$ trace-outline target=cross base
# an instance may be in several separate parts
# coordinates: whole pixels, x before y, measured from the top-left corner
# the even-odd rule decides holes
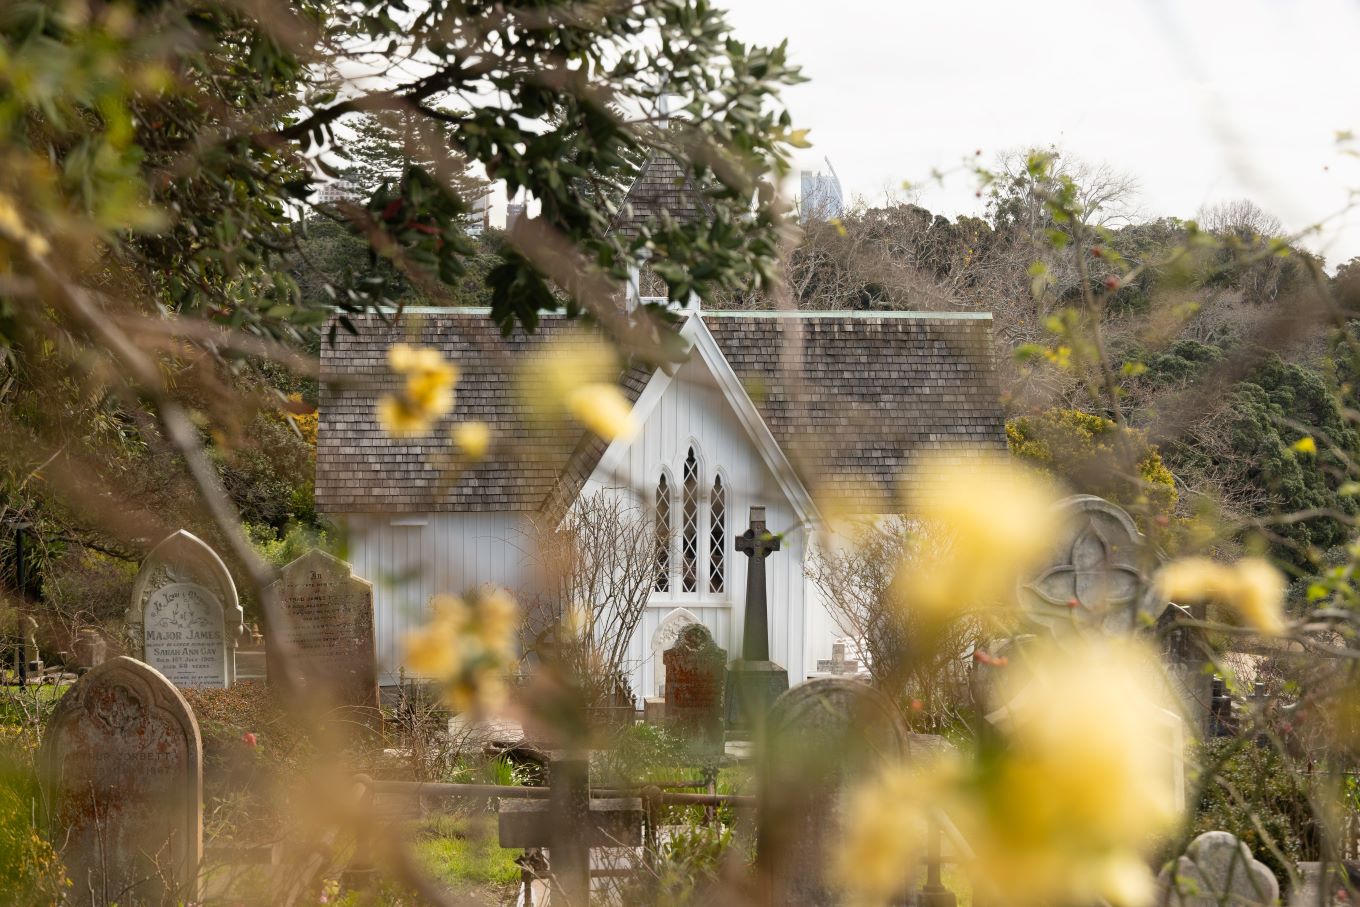
[[[762,725],[774,701],[790,688],[787,669],[771,661],[750,661],[739,659],[730,664],[727,675],[726,696],[728,727],[752,730]]]

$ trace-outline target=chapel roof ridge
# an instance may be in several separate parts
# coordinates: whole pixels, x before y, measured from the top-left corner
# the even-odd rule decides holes
[[[730,318],[741,317],[764,318],[831,318],[923,320],[934,319],[963,320],[992,320],[995,315],[991,312],[944,310],[939,311],[921,310],[805,309],[786,310],[752,309],[699,309],[696,313],[705,318],[712,317]],[[445,314],[489,314],[492,310],[486,306],[404,306],[399,314],[434,315]],[[565,317],[561,312],[544,312],[547,317]],[[357,317],[375,317],[377,313],[365,312]],[[385,314],[398,315],[396,309]]]

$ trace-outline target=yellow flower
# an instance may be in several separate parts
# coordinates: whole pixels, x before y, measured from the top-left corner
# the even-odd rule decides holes
[[[919,525],[919,545],[913,547],[911,563],[902,565],[898,586],[904,606],[923,616],[942,620],[968,610],[1014,604],[1016,583],[1043,563],[1061,526],[1053,506],[1059,497],[1053,485],[1035,473],[994,455],[955,457],[942,453],[921,464],[912,479],[906,514]]]
[[[405,666],[440,684],[449,705],[458,710],[493,707],[504,700],[507,689],[505,678],[515,660],[518,609],[514,599],[503,589],[486,585],[468,599],[440,594],[432,599],[430,620],[425,626],[405,636]]]
[[[846,818],[831,856],[829,878],[841,889],[850,904],[888,904],[901,894],[913,868],[924,857],[929,829],[927,817],[941,802],[941,790],[947,762],[929,766],[888,765],[875,777],[848,792],[846,799]]]
[[[1160,593],[1172,601],[1183,603],[1214,601],[1234,610],[1245,624],[1260,633],[1275,636],[1283,635],[1287,629],[1283,608],[1287,586],[1284,576],[1266,560],[1256,557],[1245,558],[1232,566],[1204,557],[1188,557],[1166,564],[1159,573],[1157,581]]]
[[[485,456],[490,445],[491,437],[491,428],[483,421],[465,421],[458,424],[453,431],[453,441],[468,460],[475,461],[481,460]]]
[[[636,429],[628,401],[616,384],[620,371],[617,358],[608,343],[593,335],[579,333],[556,339],[526,363],[519,380],[520,396],[530,409],[542,417],[558,420],[565,412],[605,439],[631,435]]]
[[[1317,451],[1317,445],[1315,439],[1310,436],[1305,436],[1291,445],[1291,449],[1296,452],[1311,455],[1316,455]]]
[[[394,344],[388,351],[389,366],[396,373],[405,376],[405,383],[401,395],[385,395],[378,401],[377,410],[378,419],[388,433],[397,436],[415,436],[429,433],[432,422],[449,412],[454,406],[454,386],[459,376],[457,368],[444,360],[439,351],[431,348],[419,348],[404,344]]]
[[[636,432],[637,428],[632,412],[632,407],[617,385],[603,383],[590,383],[577,388],[567,395],[567,409],[575,418],[600,437],[609,440],[619,437],[629,438]]]
[[[960,797],[957,820],[978,856],[983,886],[1007,904],[1079,903],[1104,897],[1121,904],[1147,904],[1153,884],[1143,855],[1175,827],[1183,810],[1182,789],[1176,775],[1181,765],[1173,699],[1153,653],[1134,640],[1102,638],[1039,642],[1022,663],[1008,668],[1000,689],[1008,710],[1000,723],[1007,745],[975,785]]]

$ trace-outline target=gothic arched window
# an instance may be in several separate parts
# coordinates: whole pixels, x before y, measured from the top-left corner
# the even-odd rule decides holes
[[[681,542],[681,575],[683,592],[693,592],[697,590],[698,582],[698,516],[699,502],[698,479],[698,464],[695,450],[691,447],[684,465],[683,478],[682,533]]]
[[[723,593],[725,589],[725,549],[726,527],[726,491],[720,474],[714,478],[710,496],[709,567],[708,588],[710,593]]]
[[[671,491],[667,477],[663,472],[657,486],[655,507],[656,569],[655,590],[662,593],[670,590],[671,538]]]

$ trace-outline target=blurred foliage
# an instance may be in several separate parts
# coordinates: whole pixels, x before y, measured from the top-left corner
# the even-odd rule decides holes
[[[1046,470],[1076,493],[1099,495],[1126,507],[1144,518],[1169,515],[1175,508],[1178,496],[1174,479],[1154,445],[1149,444],[1144,433],[1129,432],[1122,442],[1135,446],[1137,477],[1130,476],[1119,466],[1124,455],[1114,447],[1122,441],[1115,422],[1100,416],[1069,409],[1051,409],[1034,416],[1023,416],[1007,421],[1006,428],[1008,446],[1013,456]]]
[[[1255,746],[1251,741],[1238,738],[1217,738],[1203,742],[1197,758],[1207,772],[1202,780],[1208,780],[1195,807],[1190,832],[1192,836],[1209,830],[1229,831],[1247,844],[1255,858],[1269,866],[1285,891],[1294,862],[1318,859],[1316,835],[1304,775],[1272,746]],[[1289,865],[1281,862],[1281,853]]]

